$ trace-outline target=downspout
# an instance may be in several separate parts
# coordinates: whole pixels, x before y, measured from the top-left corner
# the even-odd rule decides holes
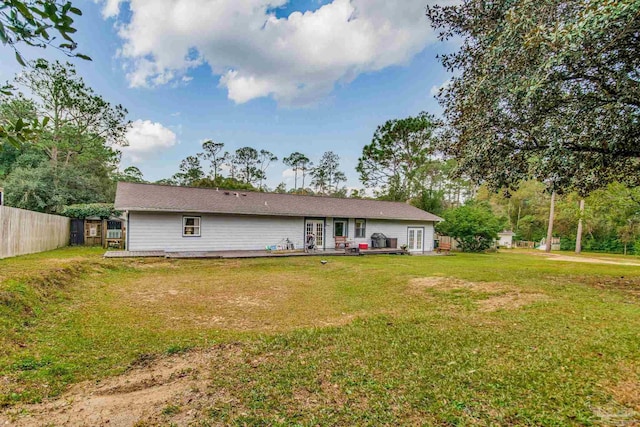
[[[130,249],[129,243],[130,235],[130,221],[129,216],[130,218],[129,212],[127,209],[126,216],[126,225],[127,223],[126,230],[126,240],[125,244],[126,244],[125,250],[129,251]]]

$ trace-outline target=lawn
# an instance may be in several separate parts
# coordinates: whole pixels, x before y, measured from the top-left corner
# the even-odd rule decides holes
[[[96,395],[118,396],[123,402],[116,412],[130,414],[121,425],[187,425],[416,425],[633,425],[640,422],[640,267],[555,261],[523,252],[435,257],[401,256],[331,257],[324,266],[317,257],[233,260],[106,260],[97,249],[66,249],[0,261],[0,407],[0,418],[27,425],[69,414],[55,405],[56,399],[78,401]],[[620,257],[624,263],[638,259]]]

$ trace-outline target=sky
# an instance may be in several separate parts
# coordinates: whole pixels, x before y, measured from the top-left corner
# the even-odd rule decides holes
[[[111,103],[124,105],[133,124],[127,135],[129,146],[123,148],[122,169],[130,165],[137,166],[149,181],[167,178],[177,172],[181,159],[201,151],[201,142],[208,139],[224,143],[227,152],[246,146],[269,150],[281,159],[296,151],[302,152],[316,163],[326,150],[339,154],[349,188],[362,188],[355,168],[363,147],[370,143],[376,127],[388,120],[410,116],[425,110],[438,115],[442,112],[433,95],[450,77],[436,57],[456,47],[438,40],[425,15],[425,7],[435,0],[97,0],[77,0],[73,3],[83,11],[83,16],[76,19],[78,51],[92,57],[93,61],[70,59],[89,86]],[[267,185],[272,188],[283,182],[292,187],[294,173],[278,160],[267,171]],[[0,81],[10,80],[21,68],[16,62],[10,49],[0,47]],[[40,50],[22,48],[22,52],[27,59],[41,58],[68,60],[54,49]]]

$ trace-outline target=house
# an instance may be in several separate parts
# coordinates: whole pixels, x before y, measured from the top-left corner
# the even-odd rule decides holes
[[[509,230],[504,230],[498,233],[498,240],[496,243],[497,247],[502,248],[506,248],[511,249],[513,246],[513,236],[516,234]]]
[[[347,239],[351,244],[370,243],[372,234],[383,233],[387,237],[396,239],[399,247],[406,245],[410,252],[424,252],[433,250],[434,224],[442,219],[405,203],[369,200],[255,192],[250,191],[198,188],[119,182],[117,188],[115,208],[124,212],[127,220],[127,249],[131,251],[164,251],[169,252],[190,251],[261,250],[289,239],[296,249],[302,249],[308,235],[314,235],[318,249],[335,249],[336,240]]]

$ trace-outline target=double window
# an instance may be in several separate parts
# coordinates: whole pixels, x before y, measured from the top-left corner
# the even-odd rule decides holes
[[[201,236],[201,217],[189,216],[184,216],[183,219],[183,236],[188,237],[197,237]]]
[[[366,236],[366,220],[364,219],[355,219],[355,237],[358,238],[365,238]]]

